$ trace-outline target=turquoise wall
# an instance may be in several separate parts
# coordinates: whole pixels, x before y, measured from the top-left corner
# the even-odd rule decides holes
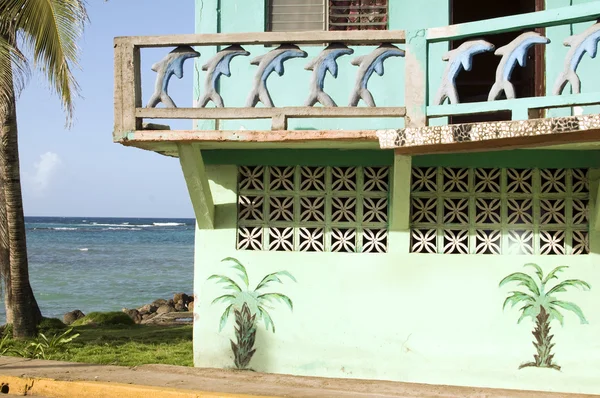
[[[197,16],[196,32],[201,33],[259,32],[264,31],[265,21],[265,7],[264,0],[196,0]],[[309,80],[312,72],[304,70],[305,65],[322,50],[323,46],[302,46],[309,56],[304,59],[293,59],[285,62],[285,76],[271,75],[268,84],[275,106],[301,106],[308,95]],[[448,0],[428,0],[428,7],[423,7],[419,2],[398,0],[390,2],[390,29],[420,29],[448,24]],[[256,67],[249,65],[249,61],[254,57],[269,51],[272,47],[254,46],[244,46],[252,54],[248,57],[239,57],[234,59],[231,64],[232,77],[221,77],[220,88],[226,106],[240,107],[244,105],[251,86]],[[404,58],[389,58],[385,63],[385,74],[381,77],[374,74],[368,84],[378,106],[404,106]],[[333,119],[326,120],[318,119],[289,120],[289,129],[354,129],[393,128],[402,127],[405,121],[401,118],[371,119],[366,118],[349,120]],[[339,71],[337,80],[330,76],[326,78],[325,89],[340,106],[346,106],[354,83],[357,67],[350,64],[351,59],[372,51],[375,47],[354,47],[355,54],[338,58]],[[220,129],[270,129],[270,120],[231,120],[220,122]],[[198,73],[199,69],[214,52],[205,47],[201,58],[197,60],[196,81],[202,83],[205,75]],[[432,48],[431,55],[440,59],[447,46],[442,44]],[[197,127],[201,129],[211,129],[215,124],[211,121],[200,121]],[[434,67],[432,73],[441,74],[444,66],[440,61],[439,67]],[[198,83],[196,83],[195,98],[199,96]],[[220,12],[216,11],[220,3]],[[430,12],[431,8],[438,11]]]
[[[580,33],[593,24],[592,20],[591,22],[547,28],[546,35],[551,39],[551,43],[546,46],[546,91],[549,96],[552,92],[555,81],[559,74],[563,70],[564,60],[566,55],[570,47],[564,46],[563,41],[569,36]],[[592,59],[586,54],[583,58],[580,64],[577,72],[581,80],[581,92],[584,93],[596,92],[600,91],[600,79],[597,78],[599,65],[598,59]],[[568,108],[549,110],[548,116],[555,117],[582,114],[598,113],[600,108],[592,106],[572,109]],[[546,9],[552,9],[583,4],[593,2],[598,0],[546,0]],[[566,86],[564,93],[571,93],[570,86]]]

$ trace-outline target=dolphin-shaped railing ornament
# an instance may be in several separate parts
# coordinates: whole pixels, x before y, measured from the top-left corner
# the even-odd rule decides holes
[[[385,73],[383,64],[386,59],[390,57],[404,57],[405,51],[391,44],[382,44],[369,54],[352,59],[351,64],[359,67],[355,81],[355,85],[350,97],[349,106],[353,107],[358,105],[359,100],[362,99],[368,106],[372,107],[376,106],[372,96],[367,87],[370,78],[374,72],[381,76]]]
[[[456,87],[456,78],[462,69],[470,71],[472,67],[472,57],[477,54],[495,50],[495,45],[483,40],[473,40],[465,42],[456,48],[446,53],[442,57],[442,61],[448,61],[448,64],[444,72],[440,86],[434,101],[435,104],[442,105],[447,98],[450,104],[455,104],[459,103],[459,99]]]
[[[273,107],[274,105],[267,87],[266,83],[269,76],[273,71],[277,72],[281,77],[284,73],[284,68],[283,63],[287,60],[293,58],[305,58],[308,54],[297,46],[292,44],[283,44],[267,53],[254,58],[250,63],[253,65],[258,65],[258,69],[255,75],[253,83],[253,87],[246,101],[246,107],[254,107],[258,102],[262,102],[267,107]]]
[[[536,44],[546,44],[550,43],[550,39],[535,32],[525,32],[517,37],[507,45],[499,48],[495,51],[495,55],[502,56],[496,71],[496,79],[488,96],[488,101],[492,101],[497,99],[503,90],[507,99],[511,99],[515,98],[515,94],[514,87],[510,81],[512,73],[517,63],[522,67],[526,65],[527,53],[530,47]]]
[[[564,69],[556,80],[553,90],[553,95],[560,95],[563,91],[567,83],[571,83],[572,93],[576,94],[580,93],[581,87],[580,79],[576,71],[586,51],[591,58],[595,58],[597,51],[597,46],[600,39],[600,21],[591,26],[581,33],[568,37],[563,44],[567,46],[571,47],[565,58]]]
[[[205,107],[212,100],[216,107],[224,107],[223,99],[217,91],[217,85],[221,76],[223,75],[228,77],[231,75],[230,64],[233,58],[242,55],[247,57],[250,53],[242,48],[240,45],[232,45],[220,51],[214,56],[204,65],[202,66],[202,70],[207,72],[204,85],[204,93],[197,102],[197,107]]]
[[[148,108],[153,108],[161,102],[167,107],[174,108],[177,106],[168,94],[168,87],[170,79],[173,75],[180,79],[183,77],[183,65],[186,59],[199,57],[200,53],[196,51],[190,46],[178,46],[160,61],[152,65],[151,69],[157,73],[155,85],[155,90],[147,105]]]
[[[324,81],[328,70],[334,78],[337,78],[338,70],[337,60],[340,56],[353,54],[353,50],[342,44],[338,43],[332,43],[327,47],[316,57],[305,66],[305,69],[313,71],[310,84],[310,93],[304,105],[311,106],[318,102],[325,106],[337,107],[337,105],[333,99],[324,91]]]

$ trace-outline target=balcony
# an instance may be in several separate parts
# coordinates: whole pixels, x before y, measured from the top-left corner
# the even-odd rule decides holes
[[[272,148],[375,148],[393,149],[400,154],[419,154],[538,147],[590,148],[600,145],[600,116],[593,106],[600,104],[600,81],[594,73],[577,73],[580,61],[597,70],[596,50],[600,35],[600,2],[494,19],[421,30],[278,33],[269,32],[249,33],[195,34],[171,36],[115,37],[115,142],[177,156],[177,143],[193,143],[202,149]],[[468,79],[481,53],[495,51],[497,56],[496,81],[491,84],[489,100],[482,98],[474,102],[462,103],[455,83],[457,76]],[[528,51],[535,46],[548,48],[545,65],[535,73],[543,75],[548,87],[536,96],[517,98],[511,80],[512,69],[526,64]],[[193,65],[196,92],[193,103],[176,108],[175,103],[185,103],[185,99],[169,97],[168,91],[171,75],[181,78],[185,67]],[[534,31],[519,36],[499,50],[484,40],[488,37],[501,33]],[[555,32],[551,44],[544,35],[546,28],[574,24],[574,34],[565,36]],[[509,115],[507,119],[454,123],[465,116],[495,114]],[[153,57],[154,81],[141,81],[150,66],[141,64],[151,50]],[[176,130],[168,126],[176,119],[187,119],[196,128]],[[464,43],[443,57],[449,44],[459,40]]]

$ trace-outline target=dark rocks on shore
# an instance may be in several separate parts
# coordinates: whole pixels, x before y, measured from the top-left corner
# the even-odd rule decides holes
[[[194,304],[194,297],[183,293],[176,293],[172,299],[158,299],[149,304],[146,304],[136,309],[131,309],[123,308],[122,312],[126,314],[137,324],[142,324],[147,323],[157,316],[163,314],[175,312],[193,312]],[[86,315],[79,310],[74,310],[63,315],[63,321],[67,326]]]
[[[136,324],[138,324],[142,322],[142,316],[137,309],[129,309],[123,308],[123,312],[127,314]]]
[[[175,312],[175,308],[172,305],[168,304],[164,304],[157,309],[156,313],[158,314],[162,314],[166,313]]]
[[[77,310],[72,311],[64,314],[63,318],[63,322],[65,325],[69,325],[76,321],[77,320],[82,318],[86,315],[81,311],[77,309]]]
[[[127,313],[134,321],[136,323],[146,324],[158,315],[175,312],[193,312],[194,297],[186,294],[187,293],[177,293],[170,299],[158,299],[149,304],[146,304],[136,309],[123,309],[123,312]]]

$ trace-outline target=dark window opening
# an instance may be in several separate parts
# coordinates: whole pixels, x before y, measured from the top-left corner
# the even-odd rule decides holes
[[[544,0],[519,0],[488,2],[484,4],[478,0],[450,0],[450,24],[457,24],[544,10]],[[464,71],[459,74],[456,80],[457,91],[461,103],[478,102],[487,101],[490,90],[495,80],[495,75],[500,57],[490,52],[476,55],[473,59],[473,66],[471,71]],[[545,94],[545,84],[544,45],[535,45],[528,53],[526,67],[517,66],[513,71],[511,81],[515,88],[516,98],[540,96]],[[449,122],[453,124],[492,121],[511,120],[511,115],[509,111],[484,114],[452,116]],[[526,30],[487,36],[483,38],[498,48],[507,44]],[[454,49],[463,43],[474,38],[451,41],[450,48]],[[538,29],[538,33],[545,34],[545,29]],[[505,98],[503,93],[501,98]]]

